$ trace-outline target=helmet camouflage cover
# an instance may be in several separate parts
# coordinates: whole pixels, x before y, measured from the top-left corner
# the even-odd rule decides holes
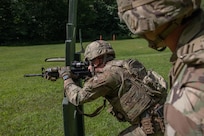
[[[188,16],[195,10],[200,7],[201,1],[202,0],[117,0],[118,10],[118,14],[121,20],[125,22],[129,29],[133,34],[143,34],[144,32],[153,31],[158,27],[168,22],[179,19],[184,18]]]
[[[115,57],[115,53],[113,49],[110,44],[110,43],[107,42],[103,40],[98,40],[93,42],[89,44],[88,44],[85,50],[84,56],[85,58],[85,60],[90,60],[88,61],[92,60],[97,57],[108,54],[113,56],[114,57]]]

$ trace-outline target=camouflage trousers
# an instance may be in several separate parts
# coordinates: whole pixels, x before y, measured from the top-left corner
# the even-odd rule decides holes
[[[146,135],[145,133],[142,129],[142,128],[137,125],[133,125],[129,127],[121,132],[118,136],[162,136],[165,134],[161,132],[154,133],[156,134]]]
[[[165,129],[165,136],[204,136],[204,68],[203,66],[199,68],[193,67],[188,67],[185,71],[181,78],[181,80],[177,80],[172,87],[170,92],[168,95],[166,102],[164,111],[165,123],[166,128]]]

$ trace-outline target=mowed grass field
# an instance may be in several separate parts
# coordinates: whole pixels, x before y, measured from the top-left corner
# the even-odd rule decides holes
[[[0,136],[63,136],[64,134],[62,109],[63,91],[63,83],[61,79],[54,82],[49,81],[39,77],[33,77],[27,78],[23,77],[24,74],[33,73],[41,73],[41,67],[65,66],[63,62],[44,62],[44,58],[55,57],[65,57],[65,45],[63,42],[62,44],[44,45],[13,46],[9,47],[5,46],[0,48],[1,53],[0,54]],[[123,40],[109,41],[112,45],[116,53],[116,59],[126,59],[130,58],[137,59],[145,65],[147,69],[151,69],[156,71],[163,76],[168,81],[168,73],[171,65],[169,61],[171,54],[169,50],[166,50],[162,52],[158,52],[148,48],[147,44],[144,40],[138,39],[132,39],[130,40]],[[109,109],[107,107],[99,116],[92,118],[84,117],[85,133],[86,136],[115,136],[129,125],[128,123],[120,123],[105,110]],[[84,111],[87,113],[92,113],[97,107],[101,105],[103,101],[101,98],[91,103],[84,104]],[[78,42],[76,46],[76,51],[80,51],[80,46]],[[83,43],[84,47],[90,42],[85,43]]]

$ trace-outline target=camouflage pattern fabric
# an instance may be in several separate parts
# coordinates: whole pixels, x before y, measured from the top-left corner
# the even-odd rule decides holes
[[[100,40],[96,40],[98,41],[95,41],[91,43],[87,46],[85,51],[84,53],[84,57],[85,61],[89,60],[89,61],[94,59],[94,58],[98,57],[102,55],[108,54],[113,56],[115,59],[115,52],[110,44],[111,43],[106,42],[108,41]]]
[[[191,15],[193,11],[194,11],[200,7],[200,0],[187,0],[183,1],[179,0],[117,0],[118,8],[118,13],[120,20],[125,22],[129,29],[133,34],[136,34],[146,39],[147,39],[149,47],[159,51],[161,51],[165,49],[166,45],[163,41],[168,35],[170,33],[177,27],[182,23],[182,19],[187,17]],[[145,37],[144,33],[149,32],[153,32],[160,27],[162,27],[162,25],[169,25],[153,40],[151,40]]]
[[[143,34],[144,32],[153,31],[160,26],[165,23],[177,20],[178,18],[182,18],[191,14],[191,12],[199,7],[198,1],[201,1],[199,0],[187,0],[183,1],[177,0],[117,0],[118,10],[118,14],[121,20],[125,22],[129,29],[133,34]]]
[[[165,111],[166,129],[165,136],[204,136],[204,11],[198,11],[190,20],[189,24],[180,37],[178,45],[179,47],[176,53],[172,56],[171,60],[173,64],[173,67],[170,74],[171,84],[171,89],[166,101],[165,108],[164,113]]]
[[[70,102],[77,106],[78,105],[95,100],[99,97],[104,97],[108,100],[112,108],[113,106],[114,111],[111,110],[119,121],[128,121],[131,125],[140,124],[140,114],[149,108],[151,108],[158,103],[164,103],[163,99],[166,95],[165,96],[167,89],[162,82],[161,86],[155,86],[155,88],[160,88],[161,90],[147,88],[138,83],[138,86],[135,85],[130,78],[133,78],[129,70],[127,70],[126,65],[124,65],[126,61],[120,60],[111,60],[113,61],[108,61],[106,65],[101,71],[91,78],[85,81],[83,88],[78,87],[80,86],[75,85],[71,78],[64,81],[65,94]],[[147,74],[146,70],[142,64],[136,61],[131,64],[133,64],[138,77],[134,78],[142,81],[142,80]],[[132,131],[136,131],[140,130],[144,133],[142,129],[137,128],[137,129]],[[156,134],[161,132],[155,132]]]

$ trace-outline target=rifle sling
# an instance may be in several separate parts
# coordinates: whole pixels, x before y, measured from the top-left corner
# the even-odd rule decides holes
[[[102,105],[96,109],[93,113],[89,114],[87,114],[80,110],[78,106],[77,108],[78,112],[83,115],[89,117],[94,117],[100,114],[102,110],[106,107],[106,99],[104,99],[103,105]]]

